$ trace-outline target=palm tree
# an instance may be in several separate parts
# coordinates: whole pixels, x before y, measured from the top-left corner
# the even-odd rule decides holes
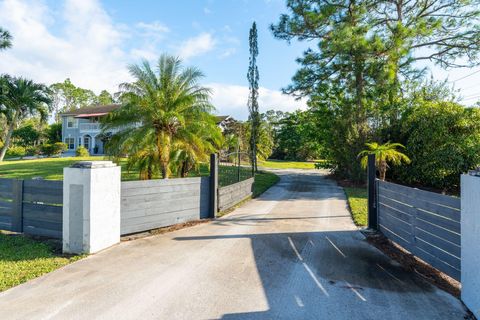
[[[0,27],[0,50],[6,49],[11,47],[12,45],[11,41],[12,37],[8,31]]]
[[[41,120],[44,121],[48,118],[48,106],[51,101],[48,88],[42,84],[37,84],[32,81],[20,77],[16,78],[6,75],[0,76],[0,112],[4,117],[6,121],[7,131],[4,141],[4,145],[0,150],[0,161],[2,161],[10,144],[12,134],[18,122],[28,116],[40,115]]]
[[[361,161],[361,165],[364,169],[367,167],[368,157],[369,154],[374,154],[376,161],[376,166],[379,171],[380,179],[384,181],[389,162],[395,165],[401,165],[403,161],[408,164],[412,161],[406,155],[396,149],[399,148],[405,148],[402,144],[398,143],[392,143],[388,142],[384,144],[379,144],[374,142],[372,143],[366,143],[367,149],[360,152],[358,156],[362,156]]]
[[[210,90],[199,85],[199,80],[204,76],[197,68],[183,68],[178,58],[166,55],[162,55],[159,59],[155,71],[145,59],[141,65],[129,65],[129,72],[136,80],[132,83],[125,83],[120,85],[121,92],[120,99],[123,103],[122,107],[111,113],[104,121],[103,130],[119,130],[107,145],[107,152],[111,155],[118,156],[126,153],[133,158],[132,163],[139,162],[135,159],[144,159],[140,162],[146,165],[147,174],[143,178],[150,178],[158,166],[162,178],[168,178],[172,170],[171,157],[180,150],[195,156],[196,161],[212,150],[220,130],[214,124],[214,119],[209,113],[214,109],[210,102]],[[149,160],[144,162],[146,156]]]

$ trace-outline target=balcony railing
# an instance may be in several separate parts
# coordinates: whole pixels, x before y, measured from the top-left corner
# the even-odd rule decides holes
[[[88,131],[92,132],[93,131],[99,131],[101,130],[100,123],[80,123],[79,125],[79,129],[81,132]]]

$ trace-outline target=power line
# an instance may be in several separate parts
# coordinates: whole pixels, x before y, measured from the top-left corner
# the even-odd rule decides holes
[[[451,81],[448,82],[450,83],[454,83],[458,81],[462,80],[471,76],[475,74],[480,73],[480,70],[476,70],[478,71],[473,72],[458,79]]]

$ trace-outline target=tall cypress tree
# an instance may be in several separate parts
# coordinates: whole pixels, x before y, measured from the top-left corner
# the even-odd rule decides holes
[[[249,66],[247,76],[249,83],[249,96],[248,100],[249,118],[251,126],[250,142],[252,166],[252,172],[258,172],[257,161],[257,145],[260,121],[260,117],[258,104],[259,74],[256,60],[258,55],[257,32],[256,24],[254,21],[249,33],[249,50],[250,54],[249,61]]]

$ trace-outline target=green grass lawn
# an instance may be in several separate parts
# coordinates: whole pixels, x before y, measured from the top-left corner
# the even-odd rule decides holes
[[[256,174],[255,175],[255,181],[253,195],[254,198],[259,196],[260,195],[272,186],[277,183],[280,179],[276,174],[270,172],[262,171]]]
[[[41,177],[48,180],[59,180],[63,179],[63,168],[69,166],[74,163],[80,161],[105,160],[107,159],[101,156],[94,157],[78,157],[56,158],[52,158],[29,160],[17,160],[0,162],[0,178],[7,178],[30,179],[34,177]],[[126,165],[126,160],[121,160],[120,164],[122,167],[122,181],[137,180],[140,178],[137,170],[127,170]],[[208,175],[208,164],[201,164],[198,172],[191,172],[189,176]]]
[[[367,188],[349,187],[345,187],[344,189],[347,196],[349,206],[350,206],[352,217],[356,225],[361,226],[366,226],[368,222],[367,207],[368,202],[367,201]]]
[[[293,161],[273,160],[268,160],[264,161],[258,161],[258,166],[266,168],[279,169],[314,169],[314,162],[305,162]]]
[[[82,258],[82,256],[65,257],[56,255],[54,245],[43,242],[39,242],[21,235],[4,234],[0,232],[0,292],[9,288],[20,284],[54,270]]]

